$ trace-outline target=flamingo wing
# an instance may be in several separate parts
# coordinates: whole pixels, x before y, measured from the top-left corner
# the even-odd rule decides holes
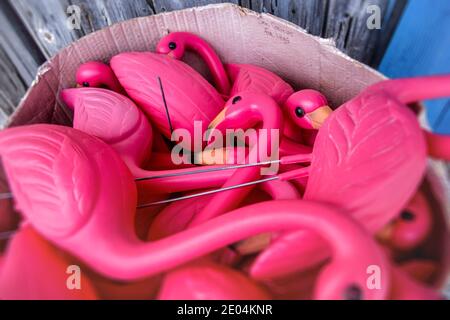
[[[204,131],[207,125],[222,109],[224,102],[222,98],[212,85],[207,82],[199,73],[183,62],[171,58],[165,55],[160,55],[149,52],[142,53],[136,52],[119,54],[111,59],[111,66],[120,82],[132,99],[148,114],[152,122],[169,138],[171,134],[158,77],[161,80],[173,129],[182,128],[187,129],[192,135],[194,131],[194,121],[203,121]]]
[[[425,140],[415,115],[404,105],[383,94],[363,93],[339,108],[332,114],[319,131],[315,144],[311,166],[311,173],[304,196],[305,199],[326,202],[345,209],[371,232],[377,231],[396,216],[413,195],[425,172],[427,155]]]
[[[238,64],[226,64],[227,71],[233,83],[233,86],[231,90],[231,96],[243,91],[248,91],[267,94],[273,98],[278,104],[283,104],[290,95],[294,93],[293,88],[286,82],[277,75],[263,68],[254,65]]]
[[[80,132],[67,127],[39,124],[8,129],[0,133],[0,154],[18,210],[28,218],[32,224],[39,227],[39,231],[56,236],[66,236],[84,224],[93,210],[99,191],[97,172],[91,162],[92,152],[88,152],[80,142],[88,137]],[[98,153],[101,148],[95,143],[90,150]],[[93,137],[94,142],[99,141]]]
[[[76,89],[67,89],[62,92],[62,99],[74,108],[74,116],[73,127],[99,138],[114,148],[120,155],[130,157],[140,165],[145,162],[150,153],[152,142],[152,127],[142,112],[131,100],[124,96],[111,90],[92,88],[80,88]]]
[[[127,139],[130,135],[134,133],[141,122],[142,115],[140,111],[132,101],[126,97],[110,90],[93,88],[66,89],[63,95],[73,94],[75,97],[74,110],[74,127],[82,131],[93,135],[110,144]]]

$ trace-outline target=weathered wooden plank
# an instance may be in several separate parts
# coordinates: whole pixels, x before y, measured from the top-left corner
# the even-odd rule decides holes
[[[90,1],[86,0],[47,0],[43,2],[40,0],[9,0],[12,5],[26,27],[47,58],[51,57],[55,54],[62,48],[81,37],[92,32],[117,22],[141,16],[149,15],[154,13],[152,1],[138,0],[94,0]],[[79,29],[72,29],[67,26],[67,22],[70,15],[66,12],[71,5],[76,5],[80,7],[81,21]]]
[[[162,12],[178,10],[197,6],[201,6],[211,4],[226,3],[230,3],[239,4],[239,0],[228,0],[230,1],[222,0],[166,0],[154,0],[151,1],[154,5],[155,12],[158,13]]]
[[[227,1],[219,0],[134,0],[130,1],[122,0],[47,0],[44,6],[41,0],[9,0],[47,57],[51,56],[63,47],[82,36],[116,22],[139,16],[214,3],[231,2],[259,12],[265,12],[273,14],[298,24],[312,34],[321,36],[334,38],[338,47],[353,57],[364,62],[372,62],[375,50],[385,30],[369,30],[366,26],[366,22],[369,15],[366,10],[368,5],[378,5],[384,14],[387,10],[389,0],[288,0],[284,1],[276,0],[231,0]],[[81,9],[81,25],[79,30],[71,30],[66,27],[67,9],[70,5],[78,5]]]
[[[5,2],[0,2],[0,25],[2,28],[0,35],[0,127],[4,125],[9,117],[12,113],[25,93],[26,89],[34,79],[38,67],[44,60],[42,55],[22,25],[10,6]]]
[[[44,57],[21,23],[19,19],[7,2],[3,1],[0,4],[0,24],[2,27],[2,31],[0,34],[0,46],[14,65],[20,78],[29,86],[34,79],[38,68],[45,60]]]
[[[14,65],[11,61],[1,46],[0,49],[0,116],[0,126],[4,124],[8,117],[14,110],[21,98],[25,93],[26,87],[19,75]]]
[[[376,55],[384,53],[394,29],[398,22],[399,14],[403,8],[405,0],[399,0],[399,4],[395,6],[395,11],[388,10],[390,0],[288,0],[284,1],[274,0],[242,0],[238,3],[258,12],[270,13],[297,24],[313,35],[334,39],[337,47],[354,58],[371,65],[376,66],[380,61]],[[382,20],[381,30],[367,28],[367,20],[371,14],[366,9],[372,5],[379,6]]]

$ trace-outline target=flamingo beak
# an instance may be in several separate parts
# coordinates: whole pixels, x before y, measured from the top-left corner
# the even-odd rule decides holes
[[[270,243],[272,238],[272,234],[270,233],[265,233],[240,241],[232,246],[235,251],[242,255],[248,255],[257,253],[265,249]]]
[[[226,118],[226,114],[228,109],[226,106],[210,123],[207,129],[209,131],[207,137],[207,141],[209,141],[211,135],[213,130],[219,130],[220,125]]]
[[[308,119],[310,120],[311,124],[314,129],[320,129],[320,128],[325,121],[332,112],[333,110],[328,106],[323,106],[318,108],[312,112],[307,114]]]
[[[196,163],[203,165],[222,165],[227,163],[227,150],[223,148],[217,148],[219,149],[214,149],[208,152],[205,151],[197,153],[194,155]]]
[[[169,56],[171,58],[175,59],[175,57],[173,51],[171,51],[166,55]]]
[[[393,237],[392,236],[394,229],[394,223],[390,223],[387,225],[377,233],[376,238],[380,241],[385,243],[390,241],[389,240]]]

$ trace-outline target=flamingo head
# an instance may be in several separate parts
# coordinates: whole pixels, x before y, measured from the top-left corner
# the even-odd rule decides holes
[[[419,191],[410,201],[405,208],[394,221],[382,230],[379,235],[380,240],[387,243],[390,246],[399,250],[411,250],[417,246],[426,238],[430,231],[431,227],[431,213],[426,197]]]
[[[304,89],[296,92],[289,97],[284,104],[283,108],[286,116],[294,122],[298,126],[304,129],[319,129],[332,111],[328,104],[327,100],[323,94],[315,90],[309,89]]]
[[[100,88],[105,87],[114,91],[119,92],[121,91],[121,87],[117,79],[109,65],[96,61],[91,61],[81,65],[78,69],[76,75],[76,81],[78,86],[85,87],[93,87]]]
[[[282,130],[282,112],[274,100],[267,95],[263,94],[248,92],[241,92],[229,99],[226,103],[223,109],[210,124],[208,128],[209,132],[208,139],[215,130],[225,134],[227,129],[244,129],[254,128],[271,130],[274,129]],[[270,139],[272,132],[267,132],[268,139]]]
[[[317,280],[314,292],[315,298],[321,300],[382,300],[386,298],[390,291],[390,274],[389,266],[380,248],[375,249],[377,250],[366,252],[355,252],[350,256],[345,257],[341,256],[334,256],[331,262],[323,268]]]
[[[172,32],[166,36],[161,39],[156,48],[157,53],[169,55],[171,57],[177,59],[181,59],[184,55],[186,47],[186,38],[183,32]]]

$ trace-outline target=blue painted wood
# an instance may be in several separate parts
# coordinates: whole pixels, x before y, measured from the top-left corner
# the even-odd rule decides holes
[[[379,68],[381,72],[392,78],[423,75],[450,73],[450,0],[410,0],[405,10],[386,53]],[[450,99],[441,99],[426,102],[428,120],[434,131],[440,133],[450,134]]]

